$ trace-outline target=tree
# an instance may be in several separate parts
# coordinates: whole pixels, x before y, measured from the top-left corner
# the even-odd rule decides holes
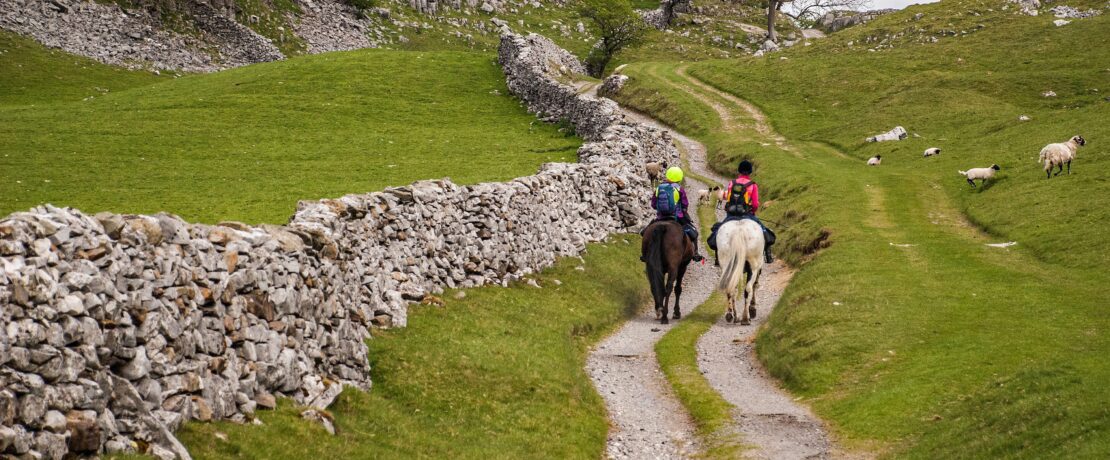
[[[767,28],[768,32],[767,39],[773,42],[777,42],[777,35],[775,29],[776,18],[784,3],[790,0],[768,0],[768,14],[767,12],[768,22]]]
[[[781,13],[791,18],[795,23],[804,24],[813,24],[819,17],[827,12],[837,10],[860,10],[870,5],[870,0],[768,0],[768,39],[777,42],[777,35],[774,28],[777,14]],[[784,3],[790,3],[791,7],[783,12],[783,8]]]
[[[586,60],[587,72],[593,77],[600,78],[604,73],[606,67],[616,53],[625,48],[639,43],[643,38],[646,32],[647,25],[633,9],[628,0],[581,0],[579,7],[579,14],[590,21],[593,31],[601,38],[590,52]]]

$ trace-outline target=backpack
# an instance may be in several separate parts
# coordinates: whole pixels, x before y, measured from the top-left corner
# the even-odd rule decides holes
[[[659,215],[664,216],[673,216],[677,215],[680,199],[680,189],[678,185],[673,183],[664,183],[657,186],[655,197],[655,207]]]
[[[740,183],[734,180],[730,185],[730,194],[729,199],[725,206],[726,213],[730,215],[744,215],[755,214],[751,204],[751,197],[749,193],[749,188],[755,184],[753,180],[745,183]]]

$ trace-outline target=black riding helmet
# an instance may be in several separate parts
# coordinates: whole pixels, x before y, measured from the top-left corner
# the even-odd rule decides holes
[[[753,170],[753,165],[749,160],[744,160],[739,163],[738,168],[738,174],[748,175],[752,174]]]

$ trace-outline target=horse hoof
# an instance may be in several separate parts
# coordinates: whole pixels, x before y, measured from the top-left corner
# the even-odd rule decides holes
[[[669,324],[669,321],[666,315],[665,315],[661,318],[660,323],[663,324]]]
[[[749,310],[750,317],[753,319],[756,317],[757,313],[757,311],[755,307],[750,307]]]
[[[677,320],[681,318],[681,313],[676,311],[673,315],[673,319]]]
[[[726,323],[732,323],[734,318],[734,316],[731,312],[727,312],[725,316]]]
[[[742,319],[740,321],[741,326],[742,325],[749,325],[751,324],[750,320]]]

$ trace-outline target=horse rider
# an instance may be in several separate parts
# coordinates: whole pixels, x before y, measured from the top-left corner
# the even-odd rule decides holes
[[[698,233],[692,221],[688,211],[689,202],[685,191],[680,184],[684,177],[683,171],[678,167],[671,167],[666,170],[664,179],[655,189],[651,198],[651,207],[657,211],[656,219],[652,222],[669,219],[675,220],[681,224],[686,235],[693,242],[694,250],[693,260],[699,262],[704,259],[698,252]]]
[[[723,189],[723,199],[725,203],[726,218],[721,222],[714,224],[706,244],[716,252],[716,235],[720,226],[729,221],[744,219],[749,219],[759,224],[763,230],[765,239],[764,254],[766,263],[770,263],[774,260],[770,249],[776,239],[775,234],[762,223],[759,218],[755,215],[760,206],[758,186],[750,177],[753,172],[753,164],[747,160],[742,160],[738,166],[738,176]]]

